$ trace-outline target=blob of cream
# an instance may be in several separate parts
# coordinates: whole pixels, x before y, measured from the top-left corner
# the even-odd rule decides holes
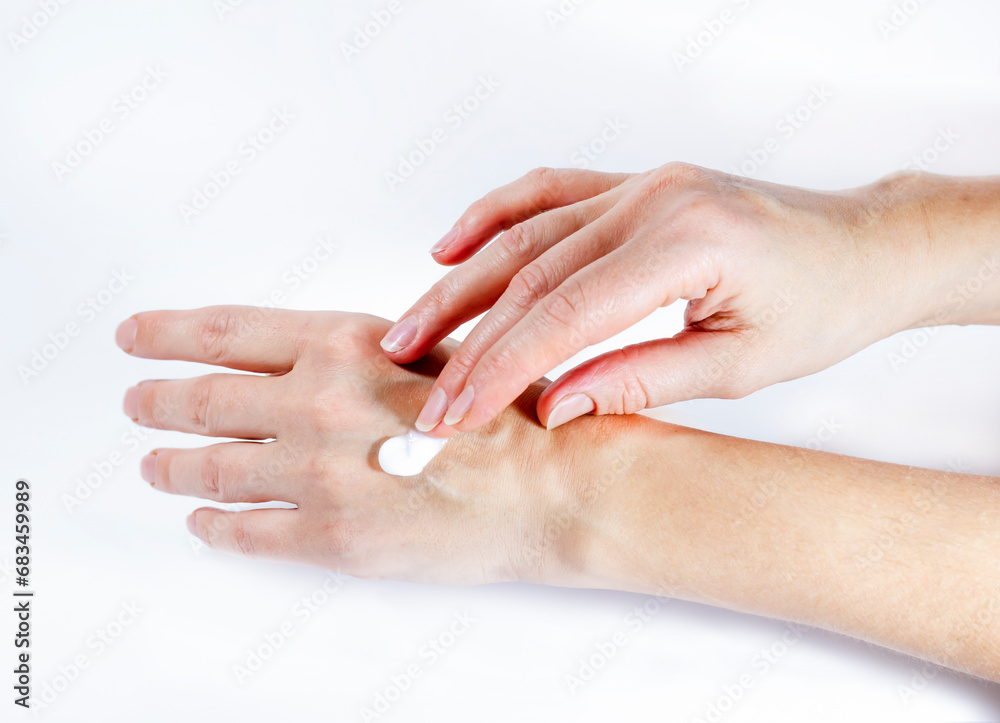
[[[379,450],[378,457],[379,464],[383,471],[391,475],[400,476],[412,476],[421,473],[425,467],[441,450],[447,442],[447,438],[434,438],[415,430],[410,430],[406,434],[390,438],[384,442]]]

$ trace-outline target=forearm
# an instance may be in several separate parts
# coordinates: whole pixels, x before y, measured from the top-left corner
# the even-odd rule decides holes
[[[1000,680],[1000,487],[994,479],[916,469],[725,437],[637,418],[621,426],[620,420],[602,420],[585,432],[602,460],[587,487],[588,502],[573,533],[567,583],[662,594],[799,622],[837,631],[995,680]]]

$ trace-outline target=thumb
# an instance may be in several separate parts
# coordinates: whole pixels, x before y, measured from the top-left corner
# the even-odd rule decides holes
[[[743,395],[739,377],[733,374],[737,363],[747,349],[740,349],[738,331],[683,331],[674,337],[646,342],[603,354],[568,371],[544,390],[537,403],[538,419],[550,430],[584,414],[632,414],[642,410],[689,399],[714,396],[733,398]]]

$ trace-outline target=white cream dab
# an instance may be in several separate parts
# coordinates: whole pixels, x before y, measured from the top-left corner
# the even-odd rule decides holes
[[[389,474],[397,476],[412,476],[421,473],[425,467],[441,450],[447,442],[447,438],[434,438],[415,430],[410,430],[406,434],[390,438],[381,446],[378,456],[379,464],[383,471]]]

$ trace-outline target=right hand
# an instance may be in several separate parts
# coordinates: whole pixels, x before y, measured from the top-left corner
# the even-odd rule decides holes
[[[818,372],[886,336],[914,325],[929,311],[928,300],[943,297],[946,280],[928,252],[917,177],[908,176],[848,192],[818,192],[755,181],[674,162],[640,175],[614,175],[585,171],[540,169],[472,204],[434,253],[438,263],[461,264],[433,286],[404,316],[382,343],[390,359],[405,364],[420,358],[461,323],[487,311],[442,371],[417,421],[417,428],[442,436],[474,429],[496,416],[531,383],[577,353],[633,325],[659,307],[688,299],[684,329],[678,334],[603,354],[570,370],[543,392],[536,409],[541,422],[552,428],[582,414],[625,414],[696,397],[738,398],[768,385]],[[472,256],[502,230],[494,243]]]

